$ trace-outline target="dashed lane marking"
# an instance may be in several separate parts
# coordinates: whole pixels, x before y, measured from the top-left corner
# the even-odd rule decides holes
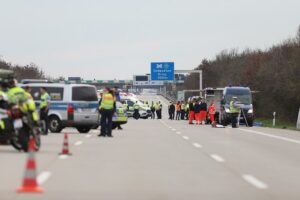
[[[76,146],[78,146],[82,144],[84,142],[80,141],[78,141],[73,144]]]
[[[203,146],[198,143],[193,143],[193,146],[197,148],[203,148],[201,147]]]
[[[70,156],[66,155],[61,155],[60,154],[59,159],[63,159],[61,160],[66,159]]]
[[[176,134],[180,135],[182,133],[179,131],[177,131]]]
[[[47,171],[43,171],[45,172],[40,173],[37,178],[37,181],[39,185],[41,185],[45,183],[50,177],[51,176],[51,172]]]
[[[182,139],[189,140],[189,137],[187,136],[181,136],[184,138]]]
[[[243,179],[252,185],[259,189],[267,189],[268,187],[268,185],[254,177],[254,176],[246,174],[244,176],[243,174]]]
[[[211,154],[213,155],[210,155],[215,161],[220,162],[225,162],[225,160],[220,156],[216,154]]]
[[[90,134],[88,134],[84,137],[89,138],[93,136]]]

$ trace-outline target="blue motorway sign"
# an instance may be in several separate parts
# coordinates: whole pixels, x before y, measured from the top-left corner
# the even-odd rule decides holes
[[[155,63],[151,63],[151,80],[156,81],[170,81],[174,80],[174,62],[153,62]]]

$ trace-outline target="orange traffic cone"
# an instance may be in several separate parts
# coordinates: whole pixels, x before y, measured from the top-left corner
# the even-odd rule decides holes
[[[35,142],[34,138],[31,138],[29,141],[28,159],[27,162],[25,174],[25,176],[23,180],[23,184],[17,191],[17,192],[22,193],[39,193],[43,192],[43,189],[38,186],[36,179],[36,169],[35,154],[35,150],[34,148]]]
[[[59,154],[62,155],[71,155],[71,153],[69,151],[68,135],[66,132],[64,135],[63,148],[61,153]]]

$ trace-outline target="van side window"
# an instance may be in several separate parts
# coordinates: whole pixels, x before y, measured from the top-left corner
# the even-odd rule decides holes
[[[51,98],[51,101],[62,101],[63,99],[63,93],[64,89],[60,87],[46,87],[47,91]],[[41,87],[31,87],[31,94],[32,96],[35,101],[39,101],[41,99],[40,88]]]

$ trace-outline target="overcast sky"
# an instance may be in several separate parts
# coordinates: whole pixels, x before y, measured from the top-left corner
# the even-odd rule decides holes
[[[223,49],[237,48],[241,50],[248,47],[265,49],[290,37],[294,36],[300,23],[300,0],[294,0],[142,0],[0,0],[0,54],[3,59],[12,63],[24,65],[33,62],[39,66],[49,75],[54,77],[63,76],[78,76],[88,79],[131,79],[133,74],[144,74],[150,72],[150,61],[175,61],[175,69],[191,69],[197,66],[203,58],[212,58]]]

